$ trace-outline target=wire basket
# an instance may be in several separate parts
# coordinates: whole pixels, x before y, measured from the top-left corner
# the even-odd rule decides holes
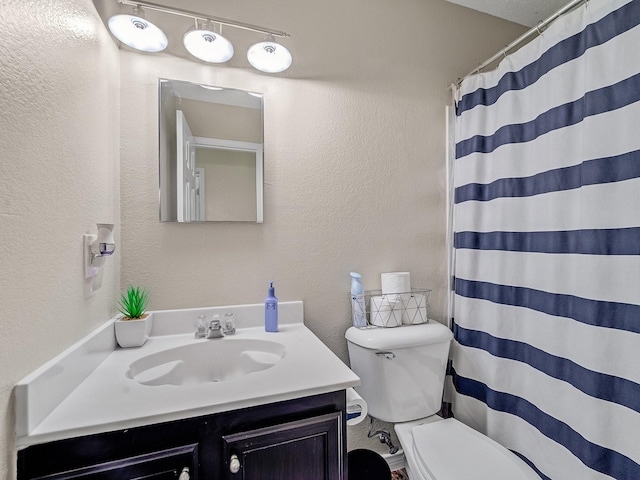
[[[428,321],[428,314],[430,289],[411,289],[410,292],[383,294],[381,290],[366,291],[363,295],[350,295],[351,301],[353,322],[355,327],[363,328],[370,325],[378,327],[393,327],[425,323]]]

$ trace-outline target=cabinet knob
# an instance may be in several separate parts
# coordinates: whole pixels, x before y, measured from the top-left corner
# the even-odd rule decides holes
[[[182,471],[178,478],[178,480],[190,480],[190,472],[188,467],[184,467]]]
[[[229,468],[230,472],[234,474],[239,472],[240,468],[240,462],[236,454],[232,455],[230,459]]]

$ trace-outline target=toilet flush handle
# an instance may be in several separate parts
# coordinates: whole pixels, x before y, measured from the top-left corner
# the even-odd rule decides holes
[[[393,352],[387,351],[379,351],[374,354],[379,357],[383,357],[389,360],[393,360],[395,358],[395,354]]]

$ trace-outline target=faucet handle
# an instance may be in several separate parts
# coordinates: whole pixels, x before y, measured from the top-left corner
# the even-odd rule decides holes
[[[194,323],[195,323],[196,329],[195,334],[195,338],[204,338],[206,335],[206,316],[204,315],[200,315]]]
[[[226,312],[228,313],[225,313],[224,318],[223,333],[226,335],[231,335],[235,334],[236,330],[235,322],[236,324],[236,322],[234,314],[230,312]]]

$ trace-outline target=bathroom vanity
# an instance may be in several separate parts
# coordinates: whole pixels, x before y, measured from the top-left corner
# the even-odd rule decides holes
[[[344,458],[344,391],[217,414],[74,438],[32,446],[18,452],[18,479],[51,479],[74,478],[90,479],[133,478],[158,479],[226,479],[263,480],[286,478],[303,478],[311,480],[342,479]]]
[[[302,478],[307,480],[344,478],[346,450],[345,389],[359,383],[358,377],[303,325],[301,301],[280,304],[280,332],[267,334],[261,326],[261,305],[155,312],[151,336],[143,347],[132,349],[115,348],[111,322],[28,377],[16,387],[16,426],[18,442],[18,479],[61,478],[110,479],[121,478],[170,479],[251,479]],[[211,340],[193,338],[193,318],[232,310],[238,321],[237,335]]]

